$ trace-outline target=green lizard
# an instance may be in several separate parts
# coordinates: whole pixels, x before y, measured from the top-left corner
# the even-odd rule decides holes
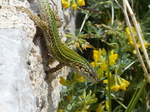
[[[40,29],[42,29],[45,39],[48,50],[57,61],[59,61],[60,64],[59,64],[54,68],[51,69],[47,72],[48,74],[56,71],[64,66],[68,66],[72,68],[74,71],[83,76],[89,80],[94,83],[98,83],[98,78],[93,68],[92,68],[87,60],[74,51],[61,42],[57,26],[54,13],[51,8],[48,2],[48,0],[37,0],[40,11],[40,18],[36,15],[30,12],[28,9],[21,7],[20,10],[28,14],[31,19],[38,25]]]

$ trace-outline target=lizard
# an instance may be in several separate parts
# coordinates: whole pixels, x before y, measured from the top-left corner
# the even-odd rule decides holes
[[[48,71],[47,70],[46,74],[52,73],[60,69],[65,66],[67,66],[71,68],[71,69],[87,79],[88,80],[94,83],[98,83],[99,81],[99,80],[94,69],[93,69],[89,63],[85,58],[80,55],[63,43],[61,41],[57,26],[56,21],[56,17],[54,14],[54,12],[51,7],[48,1],[49,0],[37,0],[38,5],[40,10],[40,17],[34,14],[26,8],[22,7],[16,7],[18,8],[23,12],[27,13],[28,15],[42,31],[44,35],[44,37],[48,51],[59,63],[56,67],[52,68]]]

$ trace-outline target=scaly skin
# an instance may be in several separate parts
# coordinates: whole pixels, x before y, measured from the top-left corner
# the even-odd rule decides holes
[[[32,20],[41,28],[44,34],[45,39],[46,43],[46,45],[50,53],[54,58],[60,62],[60,65],[57,66],[56,70],[54,69],[50,70],[48,73],[54,72],[55,71],[58,69],[59,69],[65,65],[70,67],[79,74],[83,76],[89,80],[90,81],[94,83],[98,83],[98,78],[94,70],[90,65],[88,61],[84,58],[71,49],[61,42],[58,30],[56,23],[55,17],[53,12],[48,2],[48,0],[37,0],[40,10],[40,18],[34,14],[31,13],[28,9],[22,8],[21,9],[22,11],[27,13]]]

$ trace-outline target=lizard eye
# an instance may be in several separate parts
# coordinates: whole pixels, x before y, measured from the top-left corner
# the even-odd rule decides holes
[[[89,75],[92,76],[91,72]]]
[[[79,69],[82,69],[82,66],[79,66]]]

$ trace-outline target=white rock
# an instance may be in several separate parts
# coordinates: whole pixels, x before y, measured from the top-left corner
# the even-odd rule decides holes
[[[36,97],[33,92],[33,90],[31,87],[31,82],[29,78],[29,74],[26,62],[27,56],[29,52],[30,48],[29,42],[28,42],[26,33],[20,30],[8,29],[4,29],[6,30],[0,30],[0,76],[0,112],[35,112],[37,108],[36,105]]]

